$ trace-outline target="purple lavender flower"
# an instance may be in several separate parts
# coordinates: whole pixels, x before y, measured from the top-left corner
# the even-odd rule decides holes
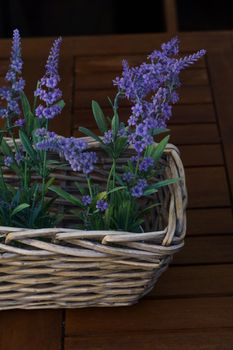
[[[64,153],[64,156],[66,160],[70,162],[71,168],[75,171],[82,171],[83,173],[87,175],[91,173],[94,169],[94,166],[97,161],[97,157],[95,152],[82,152],[73,157],[67,157],[66,153]]]
[[[131,109],[134,116],[139,117],[143,112],[143,107],[140,103],[136,103]]]
[[[92,200],[91,201],[91,197],[89,195],[85,195],[83,196],[82,197],[82,203],[86,206],[90,205]]]
[[[22,73],[22,69],[23,63],[21,56],[21,43],[19,31],[20,30],[16,29],[13,32],[13,39],[11,55],[11,61],[10,68],[6,75],[6,80],[11,81],[11,82],[14,81],[16,76],[14,74],[19,73],[17,74],[21,74]]]
[[[15,160],[18,165],[24,160],[24,155],[22,149],[19,150],[19,151],[15,153]]]
[[[129,183],[133,180],[134,176],[134,174],[130,172],[127,172],[122,175],[122,179],[126,182]]]
[[[35,136],[39,139],[35,145],[36,149],[46,151],[52,151],[58,153],[65,158],[65,160],[69,162],[73,171],[80,171],[87,175],[91,173],[94,169],[94,165],[96,164],[97,160],[97,156],[95,152],[87,151],[87,143],[82,139],[75,138],[73,137],[67,138],[57,135],[56,133],[47,131],[44,127],[35,131]]]
[[[0,107],[0,117],[4,119],[8,117],[8,110],[5,108]]]
[[[141,162],[139,165],[139,170],[145,172],[147,172],[149,168],[153,166],[154,165],[154,161],[153,158],[149,157],[145,157]]]
[[[111,130],[109,130],[105,132],[103,138],[103,143],[106,144],[110,144],[113,140],[113,134]]]
[[[136,164],[139,159],[139,158],[138,154],[137,156],[132,156],[130,159],[130,161],[134,164]]]
[[[4,159],[4,164],[6,167],[10,167],[14,161],[12,157],[10,156],[5,156]]]
[[[25,119],[19,118],[21,119],[17,119],[14,124],[15,126],[20,127],[24,126],[25,122]]]
[[[104,200],[100,199],[102,200],[98,200],[96,206],[96,208],[102,212],[106,211],[108,207],[108,203]]]
[[[61,113],[62,107],[58,103],[62,97],[62,92],[57,86],[60,80],[60,77],[58,71],[58,64],[60,48],[62,39],[58,37],[54,42],[52,47],[45,67],[46,69],[45,75],[41,79],[38,83],[38,86],[34,93],[35,96],[41,98],[39,99],[45,103],[45,105],[40,104],[36,109],[35,113],[38,118],[43,119],[41,118],[48,119],[52,119],[56,116]]]
[[[127,137],[127,133],[128,135],[126,127],[123,125],[121,125],[118,132],[118,136],[121,137]]]
[[[34,136],[38,137],[42,137],[42,138],[47,136],[48,134],[48,130],[45,128],[39,128],[35,130],[34,135]]]
[[[131,193],[133,197],[139,198],[143,196],[143,193],[147,185],[147,181],[144,179],[139,179],[137,183],[134,187],[131,188]]]
[[[10,118],[21,115],[21,111],[18,102],[20,98],[20,93],[24,90],[25,82],[21,76],[23,63],[21,55],[21,47],[20,36],[19,32],[16,28],[13,32],[13,37],[11,54],[11,58],[9,68],[7,74],[6,72],[5,80],[10,83],[10,86],[0,88],[0,98],[6,101],[6,107],[0,109],[0,117],[5,118]]]
[[[59,136],[54,132],[49,132],[51,131],[46,130],[46,128],[40,128],[35,131],[34,136],[38,138],[39,140],[35,143],[35,147],[37,150],[44,151],[50,151],[59,153],[62,148],[61,149],[62,140],[63,142],[63,137]]]
[[[154,128],[165,128],[172,114],[172,104],[177,103],[179,96],[175,90],[180,86],[179,76],[181,71],[194,63],[205,54],[205,50],[201,50],[191,55],[181,58],[177,58],[179,51],[179,42],[177,38],[173,38],[168,42],[161,45],[161,50],[155,50],[152,54],[148,56],[149,61],[143,63],[139,66],[130,68],[125,59],[122,64],[123,66],[122,76],[116,78],[112,83],[118,87],[118,91],[133,103],[131,108],[132,114],[128,120],[129,132],[129,143],[134,146],[135,150],[139,153],[143,152],[147,145],[153,142],[152,132]]]

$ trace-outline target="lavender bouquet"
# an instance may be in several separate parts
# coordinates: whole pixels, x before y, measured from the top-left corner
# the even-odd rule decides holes
[[[104,186],[97,183],[94,176],[98,161],[97,152],[90,150],[86,138],[66,138],[49,131],[49,120],[60,114],[64,104],[61,91],[57,86],[60,79],[58,73],[58,57],[61,39],[55,40],[46,65],[46,73],[38,83],[35,92],[35,98],[32,109],[24,93],[24,81],[21,77],[22,65],[19,32],[14,31],[11,65],[6,77],[10,87],[0,89],[0,98],[6,101],[6,106],[0,108],[0,115],[4,122],[0,140],[0,200],[1,204],[0,215],[0,225],[27,227],[50,227],[56,224],[51,208],[54,199],[48,200],[46,195],[49,191],[71,203],[76,209],[71,212],[77,220],[79,228],[86,230],[116,230],[142,233],[147,212],[160,203],[154,203],[154,195],[162,187],[180,180],[172,179],[161,180],[164,170],[161,161],[170,136],[166,136],[155,146],[155,141],[158,135],[168,132],[167,123],[172,114],[172,105],[178,102],[179,98],[177,91],[180,85],[179,76],[182,70],[190,66],[205,54],[204,49],[186,57],[179,58],[179,43],[177,37],[162,45],[160,51],[156,50],[148,56],[148,60],[139,66],[130,68],[127,62],[123,60],[123,69],[122,76],[115,79],[113,83],[118,88],[114,101],[108,100],[112,108],[112,118],[106,117],[97,101],[92,101],[93,115],[99,130],[99,136],[89,130],[80,126],[81,132],[99,143],[102,149],[111,160],[111,166]],[[64,160],[69,163],[74,172],[81,172],[86,180],[86,185],[76,184],[80,196],[75,196],[58,186],[53,185],[54,180],[51,176],[51,169],[63,166]],[[122,99],[128,99],[131,104],[131,114],[126,124],[121,121],[119,115],[119,106]],[[19,186],[13,187],[5,180],[4,173],[5,166],[19,177]],[[123,154],[128,154],[129,149],[134,151],[133,156],[129,157],[124,166],[118,163]],[[58,153],[61,159],[59,163],[50,160],[48,155],[50,151]],[[13,141],[13,147],[8,146],[4,136],[10,136]],[[20,144],[15,140],[19,136]],[[37,174],[38,182],[34,179]]]
[[[0,108],[0,117],[2,120],[2,126],[0,130],[0,225],[33,228],[50,227],[56,225],[57,219],[50,211],[53,200],[47,200],[46,196],[49,187],[55,179],[50,177],[51,165],[56,166],[61,166],[49,160],[47,156],[47,152],[39,150],[34,146],[40,134],[41,127],[48,131],[49,120],[59,114],[64,106],[61,90],[57,86],[59,82],[58,67],[58,60],[61,38],[57,39],[54,43],[47,61],[45,75],[38,83],[34,94],[35,96],[32,108],[24,92],[25,81],[22,77],[22,73],[23,61],[21,55],[21,47],[19,31],[14,29],[10,66],[5,78],[8,85],[0,88],[0,98],[2,101]],[[18,179],[17,186],[13,186],[5,175],[6,169]],[[10,137],[11,147],[6,139]],[[38,97],[42,103],[38,104]]]

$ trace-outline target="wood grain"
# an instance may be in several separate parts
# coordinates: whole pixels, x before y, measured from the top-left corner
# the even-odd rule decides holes
[[[93,69],[93,71],[88,67],[82,67],[82,63],[78,63],[78,71],[75,77],[75,90],[84,90],[111,89],[113,84],[112,82],[116,77],[116,76],[121,74],[121,65],[116,71],[110,72],[106,72],[104,69],[103,72],[99,72],[98,68]],[[183,85],[208,85],[209,81],[208,80],[208,76],[205,68],[192,68],[185,71],[181,74],[181,81]]]
[[[233,53],[221,53],[221,52],[215,55],[209,54],[208,57],[208,62],[210,73],[213,93],[215,100],[215,104],[220,128],[221,132],[222,140],[226,162],[226,166],[231,193],[231,197],[233,201],[233,151],[232,153],[233,145],[233,139],[232,135],[233,125],[233,103],[232,94],[229,92],[232,91],[233,69],[232,63],[233,61]]]
[[[76,337],[70,337],[66,338],[65,345],[65,350],[74,350],[78,349],[83,350],[109,350],[109,346],[111,343],[111,350],[156,350],[195,350],[199,349],[212,350],[232,350],[233,336],[233,329],[219,329],[217,330],[210,330],[198,331],[194,330],[171,331],[169,330],[165,332],[158,331],[148,332],[137,331],[137,332],[122,332],[93,336],[84,336],[80,335]]]
[[[224,264],[222,265],[208,265],[186,266],[173,266],[167,270],[165,274],[162,275],[152,292],[146,298],[171,297],[204,296],[233,295],[233,283],[232,264]]]
[[[184,248],[180,252],[174,256],[173,263],[175,265],[205,264],[233,263],[233,256],[232,252],[233,242],[233,235],[227,235],[221,234],[221,235],[202,237],[187,237],[186,239]]]
[[[194,105],[175,105],[173,108],[174,115],[171,121],[172,124],[180,124],[180,123],[184,124],[193,123],[191,124],[200,123],[211,123],[216,122],[214,109],[212,104],[198,104]],[[89,103],[89,107],[85,109],[75,109],[73,117],[73,129],[77,129],[81,125],[92,128],[94,127],[93,116]],[[130,108],[124,107],[120,107],[120,117],[122,121],[126,122],[130,115]],[[110,108],[101,106],[106,116],[112,116],[112,109]]]
[[[186,124],[169,126],[171,129],[170,135],[171,135],[170,141],[178,146],[183,145],[206,144],[212,143],[215,144],[219,143],[220,140],[217,127],[214,123],[210,124]],[[97,127],[92,123],[90,128],[94,133],[98,134],[100,133]],[[79,137],[84,135],[80,133],[77,129],[73,129],[73,135]],[[80,120],[80,125],[83,126],[88,127],[86,120],[83,124]],[[163,134],[161,137],[157,138],[157,141],[162,138]]]
[[[224,167],[202,167],[198,168],[186,168],[186,174],[189,200],[189,208],[214,207],[221,207],[230,205],[230,201],[225,171]]]
[[[9,350],[17,350],[15,349],[26,350],[32,349],[35,350],[40,350],[44,349],[49,350],[59,350],[61,345],[62,323],[62,311],[54,310],[21,311],[1,311],[0,316],[0,349]]]
[[[80,90],[76,91],[75,96],[75,108],[89,108],[90,104],[91,104],[91,100],[97,100],[102,107],[106,107],[110,105],[107,97],[113,99],[116,93],[116,89],[112,88],[105,90]],[[209,86],[186,86],[179,89],[180,95],[180,99],[178,103],[181,104],[207,104],[212,102],[212,98],[210,92]],[[122,106],[130,106],[128,100],[122,100],[121,103]]]
[[[232,211],[230,207],[228,208],[221,208],[199,209],[201,208],[195,209],[189,209],[187,212],[187,235],[205,235],[228,234],[233,234],[233,224]]]
[[[140,303],[134,306],[127,308],[118,308],[114,310],[110,308],[100,309],[94,309],[68,310],[66,314],[66,337],[75,336],[83,334],[102,334],[104,329],[105,333],[112,332],[119,332],[127,330],[127,332],[138,331],[153,331],[180,330],[184,331],[188,329],[194,329],[198,330],[215,328],[233,327],[233,297],[228,297],[210,298],[201,297],[197,298],[164,299],[154,300],[144,300]]]

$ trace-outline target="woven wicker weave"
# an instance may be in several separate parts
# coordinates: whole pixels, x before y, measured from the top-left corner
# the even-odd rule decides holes
[[[67,228],[40,229],[34,230],[5,227],[0,227],[0,310],[20,308],[24,309],[49,308],[72,308],[96,306],[124,306],[134,304],[143,296],[151,291],[160,275],[168,266],[174,253],[182,249],[186,228],[186,220],[185,211],[187,199],[184,170],[178,151],[174,145],[168,145],[166,149],[166,178],[181,177],[182,181],[159,190],[159,199],[163,204],[162,208],[156,207],[154,213],[154,217],[148,218],[146,230],[153,230],[153,232],[137,233],[110,231],[83,231]],[[77,176],[68,169],[65,174],[57,174],[58,177],[69,190]],[[101,160],[102,170],[109,161],[102,156]],[[90,147],[98,151],[99,147],[98,143],[92,142]],[[106,177],[103,171],[95,177],[104,180]]]

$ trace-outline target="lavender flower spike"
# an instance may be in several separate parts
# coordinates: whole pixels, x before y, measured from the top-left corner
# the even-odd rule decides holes
[[[49,55],[45,68],[45,74],[38,83],[38,86],[35,92],[35,96],[39,97],[44,104],[40,104],[36,109],[36,116],[41,119],[43,118],[48,119],[52,119],[61,112],[62,108],[60,104],[58,103],[62,96],[62,92],[57,86],[60,80],[60,77],[58,71],[58,65],[60,48],[62,39],[58,37],[54,42]]]
[[[53,44],[47,61],[46,66],[46,71],[47,75],[55,76],[56,77],[57,77],[59,81],[60,79],[58,72],[58,68],[59,56],[62,39],[60,36],[59,38],[55,40]],[[50,87],[49,85],[48,87]],[[54,87],[53,85],[52,87]]]
[[[21,47],[20,36],[19,32],[16,28],[13,32],[13,38],[11,54],[11,58],[9,68],[7,74],[6,72],[5,80],[10,83],[10,86],[4,86],[0,88],[0,98],[6,101],[6,105],[4,108],[0,107],[0,117],[5,119],[10,118],[17,116],[21,114],[20,106],[18,101],[20,97],[20,93],[24,90],[25,82],[21,76],[23,63],[21,55]]]
[[[129,132],[128,137],[129,144],[133,145],[137,153],[140,154],[145,150],[147,146],[153,143],[153,130],[166,128],[167,123],[172,114],[172,105],[178,102],[179,96],[176,90],[181,86],[179,76],[182,70],[193,64],[205,54],[205,50],[201,50],[191,55],[182,58],[178,58],[179,48],[179,42],[176,37],[166,43],[162,44],[161,49],[153,51],[148,57],[148,61],[143,63],[139,66],[134,67],[130,67],[126,61],[123,61],[123,68],[121,77],[117,77],[112,83],[118,87],[118,91],[128,99],[131,103],[131,115],[128,121]],[[135,196],[140,192],[137,186],[134,192]],[[142,164],[143,169],[148,165]]]
[[[106,211],[108,207],[108,203],[104,200],[100,199],[102,200],[98,200],[96,206],[96,208],[102,212]]]
[[[16,80],[16,75],[17,73],[20,74],[22,73],[22,69],[23,63],[21,55],[21,46],[20,35],[18,29],[15,29],[13,32],[13,38],[11,56],[11,61],[10,65],[9,70],[6,75],[6,80],[11,82]]]

